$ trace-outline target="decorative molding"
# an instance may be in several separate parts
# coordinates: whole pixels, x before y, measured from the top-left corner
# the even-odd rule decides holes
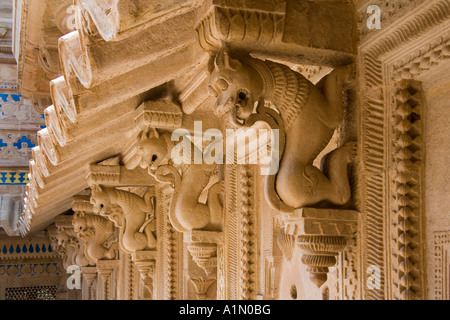
[[[424,225],[423,196],[422,192],[424,171],[423,129],[425,113],[425,99],[420,82],[409,80],[405,80],[397,84],[395,95],[395,107],[393,111],[392,164],[395,171],[392,176],[392,187],[393,197],[391,222],[393,247],[392,268],[396,274],[393,280],[395,298],[405,300],[426,299],[425,277],[424,250],[422,245],[425,241],[423,231]]]
[[[450,35],[439,37],[437,43],[433,43],[427,44],[427,46],[410,54],[407,58],[403,59],[391,67],[393,68],[391,75],[393,80],[398,81],[405,79],[410,79],[419,77],[423,73],[427,71],[432,70],[445,60],[450,59]]]
[[[337,275],[336,284],[337,288],[336,293],[337,294],[336,298],[340,300],[361,300],[361,289],[358,272],[360,261],[359,252],[360,248],[357,244],[357,237],[348,240],[346,248],[341,252],[337,258],[337,264],[336,271]]]
[[[222,46],[222,42],[237,41],[244,41],[249,43],[264,42],[281,42],[283,36],[285,23],[284,19],[285,15],[284,12],[272,12],[213,6],[197,28],[200,43],[203,49],[207,51],[213,51]]]
[[[3,172],[0,172],[0,185],[25,185],[30,182],[29,181],[29,176],[28,178],[29,173],[28,171],[24,172],[6,171]]]
[[[181,127],[182,124],[183,114],[180,107],[174,103],[170,101],[147,101],[143,103],[138,107],[136,111],[138,115],[135,120],[137,128],[140,130],[145,130],[150,127],[154,128],[175,129]]]
[[[389,299],[394,298],[394,290],[401,279],[395,279],[397,274],[391,274],[389,269],[390,263],[389,255],[386,256],[385,250],[390,250],[382,236],[387,228],[397,228],[391,225],[390,210],[386,204],[392,195],[388,194],[388,187],[390,179],[388,171],[385,167],[390,155],[388,137],[385,133],[391,131],[388,125],[390,115],[389,110],[391,103],[387,89],[392,86],[393,80],[387,72],[403,65],[404,61],[424,61],[420,70],[413,68],[413,72],[422,72],[430,61],[434,51],[422,50],[417,51],[417,43],[424,49],[430,43],[429,48],[434,48],[431,44],[436,41],[435,36],[423,40],[424,35],[431,32],[439,32],[439,28],[447,21],[450,15],[450,3],[445,0],[432,0],[414,8],[404,7],[411,12],[405,15],[381,33],[374,34],[360,45],[361,83],[360,81],[361,126],[360,143],[362,151],[359,170],[363,175],[360,180],[358,200],[360,209],[364,214],[364,226],[361,245],[367,250],[363,257],[361,269],[365,270],[372,265],[379,266],[381,273],[381,290],[364,290],[362,299]],[[393,73],[393,78],[398,79],[399,75],[404,75],[403,71],[399,73]],[[409,69],[405,76],[409,77],[412,66],[404,65]],[[433,61],[440,62],[445,60],[435,56]],[[409,58],[412,51],[414,56],[419,52],[414,58]],[[364,282],[367,275],[362,275]],[[390,285],[393,280],[397,285]],[[429,53],[430,59],[426,58]]]
[[[120,180],[120,176],[121,170],[120,166],[116,165],[99,165],[89,165],[89,172],[87,176],[87,181],[90,186],[97,185],[118,185]]]
[[[416,5],[420,5],[425,0],[398,0],[394,1],[384,0],[372,0],[366,1],[359,5],[358,14],[358,27],[360,38],[362,43],[370,40],[372,36],[376,33],[376,30],[371,30],[367,28],[367,20],[369,16],[367,9],[369,5],[376,5],[381,8],[381,31],[386,29],[400,17],[405,15],[405,13],[411,11],[411,7]]]
[[[450,290],[449,286],[450,280],[450,273],[449,269],[450,261],[450,231],[437,231],[433,233],[434,239],[434,300],[450,300]]]
[[[59,263],[55,262],[36,262],[38,263],[10,264],[0,264],[0,277],[6,276],[13,277],[18,277],[22,278],[48,276],[58,276],[64,273],[64,272]]]
[[[254,191],[255,185],[254,171],[252,166],[245,166],[247,165],[238,167],[239,175],[239,188],[240,192],[239,196],[240,220],[239,232],[240,246],[240,297],[244,300],[251,300],[255,298],[257,291],[256,287],[257,281],[257,272],[256,267],[257,241],[256,237],[258,226],[256,219],[255,199],[255,195]]]
[[[431,29],[436,27],[448,20],[450,13],[450,3],[445,0],[432,0],[425,5],[427,6],[422,6],[416,14],[412,16],[409,16],[385,32],[367,42],[362,45],[362,53],[371,52],[372,55],[379,58],[387,53],[391,53],[396,49],[400,48],[416,39]]]
[[[43,239],[40,241],[32,241],[25,239],[21,239],[9,238],[7,239],[2,239],[0,247],[0,260],[30,259],[43,258],[53,258],[57,257],[57,252],[53,248],[51,242],[47,239]]]

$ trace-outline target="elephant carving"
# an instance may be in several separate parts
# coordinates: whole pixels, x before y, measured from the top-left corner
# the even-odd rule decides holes
[[[143,198],[134,193],[109,187],[102,187],[95,185],[92,187],[91,202],[94,206],[94,210],[103,216],[108,217],[116,222],[117,226],[122,228],[120,243],[125,251],[130,252],[134,252],[140,250],[156,248],[156,238],[154,234],[156,231],[156,222],[154,214],[154,205],[151,200],[151,192],[147,192]],[[116,207],[120,207],[120,212],[118,213]],[[119,216],[114,217],[115,213]]]
[[[154,176],[157,180],[163,183],[169,183],[174,190],[169,213],[170,220],[174,228],[178,231],[183,232],[196,229],[200,229],[212,231],[221,231],[222,211],[221,182],[220,181],[208,188],[212,175],[217,168],[215,164],[194,164],[193,159],[180,161],[185,164],[180,166],[182,175],[173,164],[171,157],[174,144],[169,133],[165,133],[159,134],[155,128],[141,133],[138,138],[136,156],[124,165],[131,170],[138,166],[144,168],[148,168],[150,174]],[[206,203],[199,202],[199,197],[206,188],[208,189],[208,199]],[[193,150],[192,157],[193,158],[195,152],[203,152],[192,145]]]
[[[75,212],[72,223],[74,231],[81,240],[85,242],[85,255],[88,260],[95,263],[97,260],[108,259],[114,259],[116,255],[115,251],[118,247],[117,242],[113,243],[108,249],[105,245],[113,234],[114,232],[114,226],[112,222],[102,217],[96,215],[83,212]]]
[[[282,134],[280,144],[280,158],[278,173],[266,176],[265,187],[266,197],[270,205],[275,209],[289,213],[298,208],[318,205],[324,203],[335,206],[345,205],[349,200],[351,195],[346,166],[356,157],[357,147],[356,143],[349,143],[329,153],[322,162],[322,170],[314,166],[313,162],[322,150],[326,147],[338,125],[342,122],[344,115],[343,86],[350,80],[351,72],[350,67],[338,67],[315,86],[301,74],[284,65],[270,61],[265,61],[247,56],[236,58],[231,57],[227,49],[223,47],[211,61],[209,88],[210,94],[216,97],[215,114],[220,117],[228,117],[235,127],[249,127],[257,121],[266,121],[274,129],[279,129]]]

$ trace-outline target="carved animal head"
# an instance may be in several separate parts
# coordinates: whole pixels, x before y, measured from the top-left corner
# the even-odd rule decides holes
[[[82,233],[87,230],[88,226],[87,225],[87,220],[84,212],[76,212],[74,215],[72,222],[72,223],[75,233],[79,235],[81,233]]]
[[[143,131],[139,134],[136,153],[131,161],[125,164],[127,169],[131,170],[139,166],[144,169],[148,168],[152,170],[156,169],[166,157],[168,153],[168,146],[166,140],[161,136],[159,134],[157,130],[153,128],[148,129],[150,130]]]
[[[255,103],[261,97],[263,89],[263,80],[256,70],[244,62],[231,58],[226,49],[221,49],[217,54],[214,61],[214,69],[211,73],[208,90],[211,95],[217,98],[214,112],[218,116],[222,116],[230,112],[234,112],[239,119],[244,120],[248,118],[252,113],[255,107]]]
[[[57,236],[57,242],[58,246],[63,246],[69,243],[69,236],[64,232],[59,232]]]
[[[111,210],[111,203],[110,198],[108,193],[99,186],[97,185],[93,185],[91,189],[91,194],[90,203],[94,205],[94,211],[101,215],[108,214]]]
[[[147,132],[142,132],[141,139],[138,148],[138,153],[141,157],[141,162],[140,164],[141,168],[149,168],[153,170],[157,168],[161,164],[162,160],[166,157],[168,151],[168,147],[166,142],[164,138],[160,137],[158,133],[155,129],[152,129]]]
[[[58,252],[61,256],[64,256],[67,252],[67,246],[69,243],[69,236],[64,232],[59,232],[55,238],[56,239],[54,239],[57,244]]]

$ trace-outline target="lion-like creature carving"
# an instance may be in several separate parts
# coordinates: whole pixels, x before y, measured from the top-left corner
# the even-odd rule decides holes
[[[151,195],[148,191],[143,198],[134,193],[109,187],[102,187],[94,185],[92,188],[91,198],[91,202],[94,206],[94,210],[103,216],[109,217],[112,211],[114,211],[113,205],[120,207],[123,213],[122,218],[118,225],[123,228],[121,243],[124,249],[129,252],[133,252],[156,247],[156,236],[152,233],[156,231],[156,221],[154,218],[154,208],[151,199]]]
[[[131,160],[125,163],[125,166],[129,171],[139,166],[144,169],[155,170],[170,154],[169,149],[171,149],[172,142],[169,134],[164,133],[160,135],[156,129],[149,129],[149,130],[140,132],[137,143],[136,151]]]
[[[171,156],[175,145],[171,138],[170,134],[165,132],[160,134],[156,129],[152,128],[148,130],[141,132],[138,138],[136,152],[133,158],[125,165],[130,171],[138,166],[149,169],[149,173],[154,176],[159,181],[164,183],[169,182],[174,191],[169,212],[169,217],[172,224],[175,229],[181,232],[203,229],[213,231],[221,230],[222,213],[221,182],[216,183],[208,188],[208,199],[206,203],[199,202],[199,197],[205,190],[208,187],[212,174],[218,167],[214,164],[194,164],[194,154],[203,152],[189,142],[187,148],[191,148],[194,150],[191,155],[191,159],[183,159],[190,156],[182,154],[179,161],[185,165],[180,165],[182,174],[172,165]]]
[[[225,48],[216,55],[210,77],[209,92],[216,97],[215,113],[219,116],[228,116],[235,126],[250,126],[256,121],[264,119],[262,110],[270,110],[266,112],[277,124],[277,128],[284,131],[284,143],[278,173],[267,177],[266,182],[266,196],[270,204],[276,209],[290,212],[297,208],[312,206],[325,202],[340,206],[346,204],[350,198],[350,188],[347,173],[347,166],[356,156],[356,143],[350,143],[333,151],[324,158],[322,170],[314,166],[313,162],[322,150],[326,147],[338,125],[342,122],[344,114],[343,101],[343,85],[348,81],[350,72],[348,67],[337,68],[315,86],[303,76],[284,65],[269,61],[264,61],[247,56],[237,59],[232,58]],[[272,103],[277,109],[274,115],[274,110],[261,105],[264,100]]]
[[[96,215],[83,212],[75,212],[72,223],[74,231],[80,239],[84,241],[86,245],[85,250],[85,254],[89,261],[95,262],[102,259],[115,259],[115,251],[118,247],[117,242],[114,243],[108,248],[104,246],[114,232],[114,226],[112,222],[102,217]]]
[[[70,266],[75,264],[81,267],[86,266],[90,263],[85,256],[85,246],[84,242],[77,240],[74,234],[74,231],[62,228],[59,228],[56,237],[51,237],[52,245],[63,259],[63,265],[66,270]]]

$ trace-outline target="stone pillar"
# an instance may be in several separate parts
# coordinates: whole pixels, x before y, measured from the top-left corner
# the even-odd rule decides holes
[[[157,250],[143,250],[141,251],[137,251],[132,254],[132,259],[137,267],[143,284],[142,293],[140,298],[144,300],[155,300],[156,296],[155,290],[157,282],[155,278]]]
[[[82,287],[82,300],[97,300],[97,297],[95,281],[97,278],[97,268],[95,267],[90,266],[88,267],[84,267],[81,269],[82,271],[83,282]]]
[[[99,279],[98,288],[98,300],[116,300],[116,278],[117,270],[119,266],[119,260],[97,260],[98,281]]]

